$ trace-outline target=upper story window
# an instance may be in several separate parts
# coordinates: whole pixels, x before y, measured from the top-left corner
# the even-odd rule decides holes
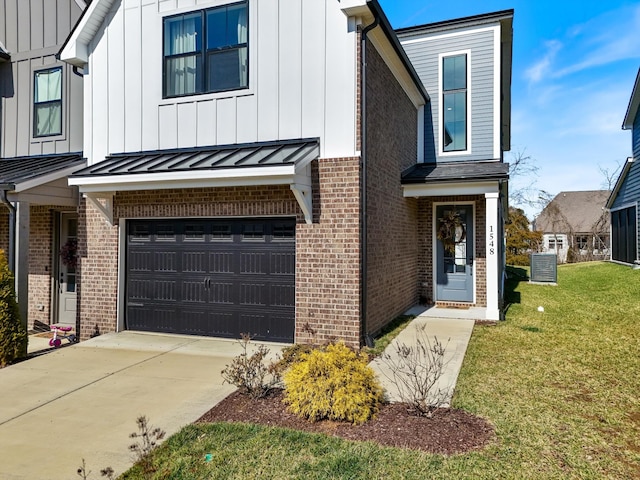
[[[248,1],[217,7],[164,18],[164,97],[170,97],[235,90],[248,87]]]
[[[444,152],[461,151],[467,150],[467,54],[461,54],[442,58],[443,122],[443,135],[442,142]]]
[[[62,66],[34,72],[34,98],[33,137],[41,137],[58,135],[62,135]]]

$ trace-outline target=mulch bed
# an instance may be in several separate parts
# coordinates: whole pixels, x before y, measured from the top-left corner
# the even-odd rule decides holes
[[[282,401],[282,391],[276,391],[263,399],[253,399],[236,391],[227,397],[199,419],[199,423],[218,422],[242,422],[287,428],[316,433],[322,433],[356,441],[372,441],[384,446],[405,448],[446,455],[463,453],[483,448],[495,438],[494,429],[486,420],[458,409],[439,409],[432,418],[418,417],[404,404],[384,404],[375,418],[363,425],[357,426],[342,422],[328,421],[311,422],[301,419],[287,411],[286,406]]]

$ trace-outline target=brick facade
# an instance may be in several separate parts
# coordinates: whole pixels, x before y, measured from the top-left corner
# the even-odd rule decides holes
[[[367,42],[367,158],[367,307],[366,320],[368,333],[375,333],[418,301],[418,270],[417,259],[419,254],[417,200],[404,198],[400,179],[402,171],[415,164],[417,156],[417,110],[373,46]]]
[[[119,192],[114,199],[114,224],[118,225],[120,218],[157,218],[285,216],[295,216],[298,222],[296,236],[296,342],[322,343],[332,339],[343,339],[350,345],[359,345],[360,332],[359,323],[359,249],[358,245],[359,205],[359,158],[344,159],[324,159],[314,162],[314,224],[307,225],[293,194],[288,186],[212,188]],[[79,233],[81,302],[78,313],[81,339],[85,339],[96,332],[104,333],[116,330],[118,281],[117,268],[119,232],[117,226],[111,227],[90,203],[83,203],[81,209],[80,228]]]
[[[473,196],[425,197],[418,199],[418,214],[419,220],[418,233],[420,253],[418,258],[420,298],[421,303],[434,304],[434,268],[433,264],[434,218],[434,204],[474,204],[475,219],[474,268],[476,291],[476,299],[475,306],[486,306],[487,291],[486,286],[486,246],[485,242],[486,208],[484,195]],[[461,304],[454,302],[436,302],[442,306],[455,306]]]

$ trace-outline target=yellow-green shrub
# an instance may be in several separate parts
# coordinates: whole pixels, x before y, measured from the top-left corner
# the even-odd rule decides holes
[[[347,421],[357,424],[365,423],[378,411],[383,395],[382,389],[375,377],[375,373],[367,364],[367,357],[364,353],[357,354],[342,343],[329,345],[323,350],[317,349],[303,355],[299,361],[293,363],[284,376],[285,388],[285,402],[289,404],[290,411],[299,416],[314,421],[325,419]]]
[[[26,354],[28,338],[27,332],[20,320],[19,312],[15,297],[14,282],[14,278],[8,266],[4,251],[0,250],[0,367],[8,364]]]

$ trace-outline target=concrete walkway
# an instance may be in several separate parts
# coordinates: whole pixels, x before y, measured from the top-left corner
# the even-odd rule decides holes
[[[407,312],[418,316],[397,336],[385,350],[385,354],[390,355],[397,361],[397,346],[402,344],[415,349],[419,337],[433,345],[436,337],[444,348],[444,367],[440,377],[432,390],[433,394],[429,402],[433,404],[437,403],[443,406],[450,406],[457,380],[476,319],[484,319],[484,311],[480,309],[461,310],[432,308],[428,310],[422,309]],[[376,372],[379,380],[386,391],[387,399],[393,402],[402,402],[402,395],[398,387],[402,383],[392,381],[393,375],[388,362],[379,357],[370,364]]]
[[[0,370],[0,479],[54,480],[76,478],[76,472],[84,457],[93,478],[100,478],[99,470],[110,465],[119,475],[133,464],[128,448],[131,442],[128,435],[136,430],[136,417],[146,415],[152,424],[163,429],[170,435],[192,422],[234,390],[232,386],[222,383],[221,370],[241,351],[238,342],[198,337],[158,335],[130,332],[107,334],[79,344],[70,345]],[[281,345],[271,344],[272,352],[280,351]]]

